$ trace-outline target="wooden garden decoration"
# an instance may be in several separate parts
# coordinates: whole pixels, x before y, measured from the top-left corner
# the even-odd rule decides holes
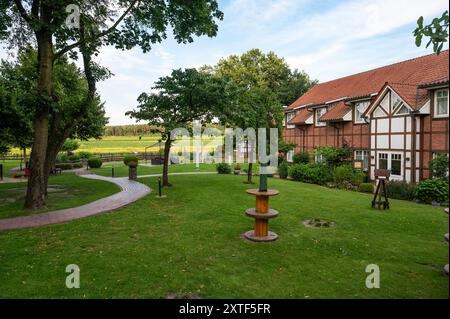
[[[390,171],[385,169],[375,169],[375,170],[374,174],[377,181],[377,185],[373,200],[372,201],[372,208],[378,207],[376,208],[380,209],[382,208],[385,209],[389,209],[389,203],[387,193],[386,185],[386,181],[388,181],[390,176]],[[382,197],[384,197],[384,201],[383,202]]]
[[[249,240],[257,242],[265,242],[277,240],[279,235],[269,230],[268,223],[269,220],[278,216],[278,211],[269,208],[269,197],[278,195],[280,191],[267,188],[267,175],[265,171],[264,173],[260,174],[260,182],[259,189],[249,189],[246,191],[248,194],[256,196],[256,207],[247,209],[245,213],[246,215],[255,219],[254,229],[244,233],[244,237]],[[261,165],[262,170],[265,165]]]

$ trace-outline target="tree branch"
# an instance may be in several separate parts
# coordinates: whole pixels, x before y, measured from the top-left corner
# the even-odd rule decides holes
[[[24,20],[29,24],[31,24],[32,20],[31,18],[26,11],[22,4],[21,0],[14,0],[14,1],[19,12],[19,13]]]
[[[89,41],[94,41],[106,35],[107,35],[116,29],[116,28],[128,14],[139,0],[134,0],[129,7],[119,18],[111,27],[95,36],[93,38],[89,39],[80,40],[72,44],[67,46],[59,51],[54,55],[54,60],[58,59],[60,57],[71,50]]]

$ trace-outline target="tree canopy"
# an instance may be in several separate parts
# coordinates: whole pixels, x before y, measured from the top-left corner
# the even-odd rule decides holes
[[[198,120],[209,122],[218,113],[217,110],[222,109],[226,104],[226,92],[230,91],[224,88],[227,83],[220,78],[217,78],[207,74],[199,72],[195,69],[178,69],[172,71],[171,75],[159,78],[152,89],[157,90],[157,93],[142,93],[138,98],[138,103],[137,110],[130,111],[125,114],[130,116],[130,117],[145,121],[150,125],[156,125],[164,128],[163,136],[165,141],[163,176],[163,186],[169,186],[168,179],[168,163],[171,144],[170,134],[173,129],[180,128],[187,128],[193,121]]]

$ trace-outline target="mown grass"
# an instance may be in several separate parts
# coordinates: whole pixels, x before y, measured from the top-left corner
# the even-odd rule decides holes
[[[448,230],[448,217],[440,208],[392,199],[390,211],[381,211],[370,209],[371,195],[276,179],[269,179],[270,187],[280,190],[280,195],[271,199],[271,207],[280,211],[279,217],[270,221],[270,228],[281,236],[278,241],[266,244],[256,244],[245,241],[239,236],[253,226],[252,220],[244,215],[244,209],[254,206],[254,198],[244,192],[250,186],[242,183],[245,177],[228,175],[199,175],[195,176],[172,176],[171,181],[174,186],[164,191],[168,198],[156,199],[154,193],[120,210],[60,225],[0,233],[0,297],[127,298],[163,298],[171,293],[186,294],[190,293],[206,298],[448,298],[448,278],[442,272],[442,266],[448,262],[448,245],[442,237]],[[67,264],[76,264],[80,267],[81,289],[66,289],[65,284]],[[368,264],[378,264],[381,274],[381,287],[377,289],[366,289],[365,282],[367,274],[365,270]],[[332,229],[314,229],[303,226],[301,221],[316,217],[336,221],[336,227]],[[157,178],[145,178],[140,181],[156,189]]]
[[[90,169],[91,172],[99,175],[111,177],[112,175],[112,168],[114,168],[114,177],[123,177],[128,176],[128,167],[122,162],[112,162],[110,163],[104,163],[101,168]],[[200,163],[198,169],[195,163],[188,163],[190,164],[185,164],[169,165],[169,173],[192,172],[212,172],[216,171],[216,164],[212,164]],[[139,165],[137,169],[139,175],[162,174],[163,167],[160,165],[151,166]],[[240,164],[242,174],[248,168],[248,164]],[[254,163],[253,167],[253,171],[256,175],[258,172],[258,165]]]
[[[6,177],[12,177],[13,174],[9,171],[12,169],[20,166],[20,160],[0,160],[0,164],[4,165],[3,166],[3,176]],[[25,163],[21,164],[24,165],[24,164]]]
[[[113,194],[121,190],[117,185],[108,182],[96,180],[91,180],[83,178],[71,173],[64,173],[64,174],[50,177],[49,182],[49,193],[47,201],[47,208],[35,211],[25,210],[23,207],[26,190],[26,183],[12,183],[0,184],[0,218],[5,218],[21,216],[40,213],[50,211],[79,206]]]

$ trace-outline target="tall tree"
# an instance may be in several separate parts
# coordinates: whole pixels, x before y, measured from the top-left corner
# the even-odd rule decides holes
[[[83,74],[73,63],[69,63],[65,57],[55,63],[54,91],[57,98],[52,105],[49,115],[50,130],[52,133],[45,161],[46,169],[45,182],[47,186],[49,172],[55,161],[56,155],[59,151],[65,139],[60,142],[59,138],[75,137],[83,139],[100,137],[107,122],[103,106],[98,97],[88,105],[82,120],[78,121],[78,112],[86,107],[86,96],[88,92],[87,82]],[[3,61],[0,67],[0,117],[5,120],[0,123],[0,135],[11,135],[11,145],[28,148],[33,137],[33,129],[32,125],[35,111],[35,102],[38,97],[36,93],[37,65],[37,52],[30,47],[20,52],[16,63]]]
[[[245,129],[250,127],[255,129],[257,134],[257,128],[263,128],[278,127],[281,137],[282,106],[290,103],[302,94],[314,84],[304,72],[291,71],[284,59],[271,52],[265,54],[258,49],[253,49],[239,56],[233,55],[219,61],[217,65],[211,67],[205,66],[202,70],[220,77],[232,80],[240,86],[242,93],[238,104],[222,110],[222,114],[218,116],[224,124],[235,126]],[[247,182],[252,183],[252,164],[250,163],[248,171]]]
[[[48,152],[49,135],[52,142],[52,136],[49,132],[50,123],[49,118],[52,105],[57,98],[54,93],[54,62],[68,53],[75,58],[77,48],[83,53],[85,72],[89,72],[92,63],[91,58],[93,54],[97,54],[101,45],[111,45],[119,49],[130,49],[138,45],[145,52],[151,50],[151,44],[160,42],[168,36],[166,30],[170,26],[176,40],[181,43],[193,42],[192,35],[200,36],[202,35],[215,36],[218,28],[215,20],[224,18],[215,0],[184,1],[170,0],[115,0],[0,0],[0,40],[6,41],[10,47],[21,46],[30,42],[37,45],[38,55],[37,103],[33,121],[34,137],[30,163],[31,167],[25,206],[29,208],[38,208],[45,205],[46,174],[47,158],[52,157]],[[81,11],[80,24],[78,28],[66,23],[67,16],[66,9],[69,4],[77,6]],[[95,95],[95,86],[89,90],[92,101]],[[86,75],[89,86],[93,85],[92,76]]]
[[[159,78],[152,89],[157,90],[159,93],[142,93],[138,98],[138,103],[137,110],[127,112],[126,115],[139,120],[147,121],[149,125],[155,125],[164,128],[163,137],[165,141],[163,169],[163,186],[166,187],[170,186],[168,175],[168,167],[170,150],[172,143],[170,136],[171,132],[177,128],[189,128],[189,126],[194,120],[211,121],[217,109],[223,108],[226,103],[224,100],[224,83],[222,80],[200,72],[194,69],[177,70],[173,70],[170,76]]]

